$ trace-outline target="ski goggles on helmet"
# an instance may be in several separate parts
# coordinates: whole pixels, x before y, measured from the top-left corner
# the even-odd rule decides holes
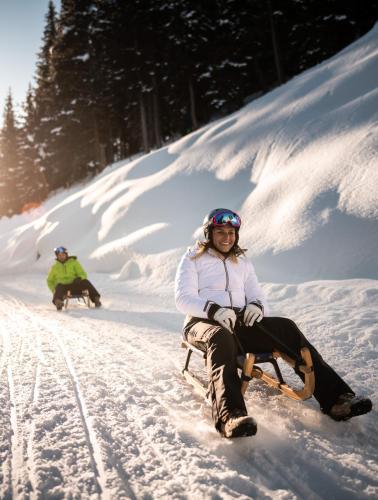
[[[239,216],[235,213],[227,211],[223,211],[225,212],[220,212],[218,213],[213,216],[211,221],[213,226],[221,226],[229,224],[233,227],[236,228],[240,228],[241,224],[241,220]]]
[[[67,249],[64,247],[61,246],[59,247],[54,248],[54,252],[55,254],[62,253],[67,253]]]

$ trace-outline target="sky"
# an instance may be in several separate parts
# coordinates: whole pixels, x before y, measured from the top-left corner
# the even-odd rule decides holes
[[[35,72],[37,54],[40,49],[48,4],[48,0],[0,0],[0,99],[1,121],[6,97],[11,87],[15,105],[20,106],[25,98],[29,83],[34,83],[33,77]],[[60,0],[54,0],[59,11]]]

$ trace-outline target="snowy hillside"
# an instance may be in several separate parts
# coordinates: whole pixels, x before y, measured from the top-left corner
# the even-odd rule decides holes
[[[148,276],[155,271],[163,280],[172,279],[177,259],[198,229],[205,214],[216,206],[227,206],[240,212],[244,223],[241,241],[254,259],[259,277],[265,281],[296,282],[311,279],[378,277],[378,233],[377,226],[378,204],[378,24],[371,32],[333,58],[310,70],[230,116],[200,129],[171,145],[134,160],[111,166],[89,184],[52,198],[41,210],[45,213],[25,226],[22,216],[0,223],[0,269],[45,269],[51,258],[51,249],[60,244],[67,246],[73,254],[79,254],[92,271],[116,273],[121,279]]]
[[[204,499],[357,500],[378,498],[377,366],[378,268],[378,159],[378,24],[371,32],[338,55],[228,117],[211,124],[166,147],[145,156],[111,166],[91,182],[54,195],[36,212],[0,221],[0,499]],[[255,380],[245,398],[249,412],[258,421],[258,434],[252,438],[225,440],[212,427],[210,408],[181,377],[185,354],[180,347],[182,316],[175,309],[172,283],[178,261],[187,245],[200,235],[200,226],[205,213],[216,206],[226,206],[242,213],[241,243],[255,263],[272,314],[291,317],[325,358],[357,393],[372,398],[373,412],[347,422],[336,422],[320,412],[315,399],[296,403]],[[103,309],[88,309],[76,304],[61,313],[55,311],[45,280],[56,245],[64,245],[79,258],[102,295]],[[283,373],[290,383],[297,384],[297,379],[287,368]],[[202,359],[195,359],[193,365],[203,375]]]

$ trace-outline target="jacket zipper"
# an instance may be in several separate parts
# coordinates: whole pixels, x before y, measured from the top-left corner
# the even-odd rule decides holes
[[[233,307],[232,294],[228,287],[229,287],[229,277],[228,270],[226,264],[226,259],[222,259],[222,261],[224,265],[226,276],[226,286],[225,291],[228,292],[230,300],[230,305],[232,309]]]

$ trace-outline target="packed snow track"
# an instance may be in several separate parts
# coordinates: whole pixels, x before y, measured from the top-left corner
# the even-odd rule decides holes
[[[102,275],[96,275],[95,282],[103,293],[104,309],[98,310],[75,306],[58,314],[54,309],[42,275],[2,277],[0,287],[0,374],[0,499],[82,498],[111,499],[170,498],[223,498],[327,499],[378,498],[378,481],[376,412],[344,423],[337,423],[320,413],[315,399],[302,403],[290,400],[255,382],[248,395],[248,409],[258,422],[258,433],[255,437],[229,441],[219,436],[212,427],[210,409],[183,379],[180,373],[185,355],[180,348],[181,316],[175,311],[170,289],[148,294],[129,284],[114,282]],[[273,308],[295,318],[311,340],[357,391],[367,393],[376,403],[377,330],[375,324],[377,292],[377,282],[370,280],[351,280],[344,282],[314,282],[301,285],[265,285]]]

